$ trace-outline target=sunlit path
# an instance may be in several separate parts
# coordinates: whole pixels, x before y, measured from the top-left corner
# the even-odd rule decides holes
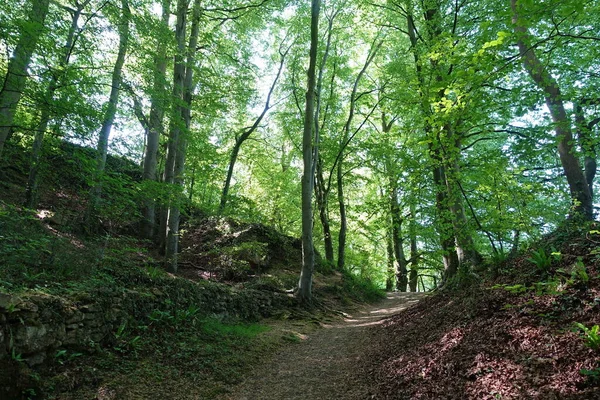
[[[354,368],[363,355],[370,342],[369,327],[381,323],[382,320],[407,308],[419,301],[426,294],[420,293],[389,293],[381,303],[365,308],[345,317],[343,321],[332,325],[327,325],[297,343],[285,347],[269,361],[255,369],[234,391],[223,398],[232,400],[307,399],[366,399],[370,390],[364,383],[356,379]]]

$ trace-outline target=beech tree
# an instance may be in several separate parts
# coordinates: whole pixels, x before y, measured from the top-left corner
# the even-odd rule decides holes
[[[314,152],[314,122],[316,79],[317,50],[319,42],[319,26],[320,0],[311,0],[311,12],[309,66],[307,73],[308,79],[306,95],[306,102],[304,116],[304,125],[302,145],[303,163],[302,188],[302,269],[298,286],[298,296],[302,302],[310,302],[312,298],[312,278],[315,260],[314,243],[313,243],[312,198],[314,187]]]

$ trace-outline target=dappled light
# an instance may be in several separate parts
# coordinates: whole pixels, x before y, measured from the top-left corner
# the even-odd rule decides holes
[[[0,252],[0,399],[331,400],[559,400],[600,399],[600,238],[598,168],[600,149],[600,1],[560,0],[5,0],[0,1]]]

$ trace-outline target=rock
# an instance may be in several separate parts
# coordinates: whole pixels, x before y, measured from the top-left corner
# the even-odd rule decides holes
[[[29,357],[25,358],[25,362],[27,363],[29,367],[31,367],[42,364],[46,359],[46,355],[44,352],[40,352],[33,355]]]
[[[40,326],[21,326],[17,328],[14,334],[14,338],[15,347],[18,348],[18,352],[28,354],[37,352],[46,348],[56,342],[55,338],[48,330],[46,326],[42,325]]]
[[[0,310],[9,310],[15,307],[17,303],[17,301],[14,296],[8,295],[10,294],[0,293]]]
[[[82,306],[80,310],[84,313],[97,313],[102,311],[102,308],[97,304],[90,304],[88,305]]]
[[[75,311],[72,316],[68,318],[65,322],[68,325],[76,324],[82,322],[84,318],[84,314],[79,311]]]

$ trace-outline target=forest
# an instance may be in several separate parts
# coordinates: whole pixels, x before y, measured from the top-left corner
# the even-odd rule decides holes
[[[600,2],[572,0],[220,0],[7,0],[0,3],[0,295],[0,342],[12,366],[0,374],[0,386],[17,376],[20,383],[0,394],[17,398],[51,398],[70,391],[66,382],[48,384],[34,368],[55,359],[48,376],[60,376],[55,368],[76,368],[79,356],[100,343],[110,343],[112,353],[137,360],[181,334],[168,327],[181,325],[187,339],[200,323],[207,342],[222,334],[251,359],[274,343],[254,344],[262,328],[245,323],[276,315],[285,319],[331,318],[331,310],[374,300],[397,291],[387,302],[421,300],[420,308],[447,300],[456,292],[481,296],[505,312],[536,303],[539,296],[577,297],[579,311],[556,319],[571,329],[573,343],[589,340],[588,353],[574,351],[581,367],[566,380],[573,386],[557,398],[594,398],[600,383],[600,364],[592,362],[599,348],[600,301],[595,190],[600,123]],[[59,307],[64,333],[47,341],[46,329],[14,330],[7,321],[45,321],[45,305]],[[400,396],[380,382],[378,397],[349,393],[345,398],[443,398],[433,392]],[[504,303],[476,285],[525,299],[520,303]],[[551,398],[543,391],[501,394],[495,398]],[[101,333],[83,317],[104,312]],[[72,324],[84,324],[87,333],[68,339]],[[479,393],[457,390],[455,398],[488,398]],[[186,356],[173,352],[172,359],[197,359],[192,350]],[[414,339],[417,328],[397,328]],[[293,342],[304,333],[282,334]],[[85,340],[89,349],[72,351]],[[483,371],[465,375],[476,381]],[[74,386],[95,386],[87,381]]]

